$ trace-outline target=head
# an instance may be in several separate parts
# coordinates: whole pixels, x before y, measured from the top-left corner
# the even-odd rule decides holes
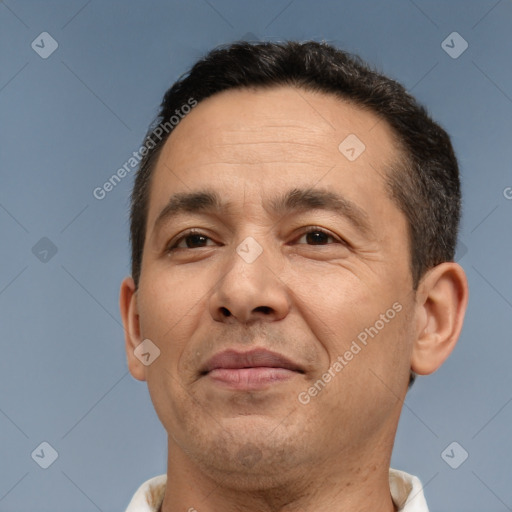
[[[392,444],[401,402],[415,373],[433,373],[449,355],[460,333],[467,297],[467,286],[462,268],[453,262],[460,214],[460,188],[457,162],[448,135],[398,83],[374,71],[357,58],[323,43],[237,44],[212,51],[166,92],[159,115],[144,140],[145,153],[134,184],[131,209],[132,277],[122,283],[121,302],[130,370],[135,377],[147,381],[155,407],[174,444],[212,471],[218,461],[228,456],[227,472],[239,468],[244,450],[257,450],[258,458],[280,471],[303,461],[313,464],[314,452],[328,431],[351,458],[349,446],[369,450],[378,441]],[[294,374],[270,389],[233,390],[215,381],[205,367],[210,357],[224,349],[243,350],[262,347],[289,356],[295,365]],[[132,352],[146,338],[159,349],[161,355],[146,367]],[[271,455],[301,448],[286,468]],[[304,434],[304,423],[313,426]]]

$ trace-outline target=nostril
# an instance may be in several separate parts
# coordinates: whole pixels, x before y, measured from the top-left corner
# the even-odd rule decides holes
[[[232,316],[231,315],[230,311],[226,308],[224,307],[219,308],[221,309],[222,314],[226,317]]]
[[[272,312],[272,308],[267,306],[261,306],[256,308],[255,307],[255,311],[259,311],[265,314],[269,314]]]

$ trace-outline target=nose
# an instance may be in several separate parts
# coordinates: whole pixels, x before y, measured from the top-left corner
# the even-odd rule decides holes
[[[221,274],[211,295],[209,304],[211,317],[217,322],[230,323],[239,323],[247,325],[260,321],[267,322],[281,320],[288,314],[290,307],[288,288],[279,275],[279,269],[272,265],[267,248],[253,261],[244,257],[234,249],[227,257],[226,265],[221,267]]]

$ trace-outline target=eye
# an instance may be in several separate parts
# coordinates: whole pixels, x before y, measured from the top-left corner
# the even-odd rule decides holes
[[[165,252],[171,252],[176,249],[190,249],[199,248],[207,246],[207,241],[212,241],[209,237],[197,230],[191,229],[180,236],[179,238],[171,241]]]
[[[297,240],[300,244],[300,240],[305,239],[307,244],[314,245],[327,245],[330,239],[334,240],[335,243],[345,244],[345,242],[326,231],[320,228],[316,227],[309,227]]]
[[[214,241],[203,233],[195,229],[191,229],[186,232],[170,243],[166,250],[168,253],[178,249],[192,249],[205,247],[215,245]],[[336,243],[346,245],[346,242],[333,235],[321,228],[312,226],[305,231],[300,237],[296,239],[297,243],[305,243],[300,241],[304,239],[307,245],[328,245],[333,242]]]

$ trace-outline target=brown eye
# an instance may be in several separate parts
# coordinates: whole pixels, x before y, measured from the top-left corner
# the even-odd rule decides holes
[[[300,240],[305,239],[305,243],[309,245],[326,245],[329,243],[329,239],[333,240],[336,243],[343,243],[343,242],[324,230],[317,228],[311,228],[301,235],[301,236],[298,240],[300,244]]]
[[[189,231],[182,235],[178,239],[171,243],[169,247],[167,248],[167,252],[170,252],[176,249],[190,249],[199,248],[207,246],[207,241],[213,241],[208,237],[200,232],[194,231]]]

